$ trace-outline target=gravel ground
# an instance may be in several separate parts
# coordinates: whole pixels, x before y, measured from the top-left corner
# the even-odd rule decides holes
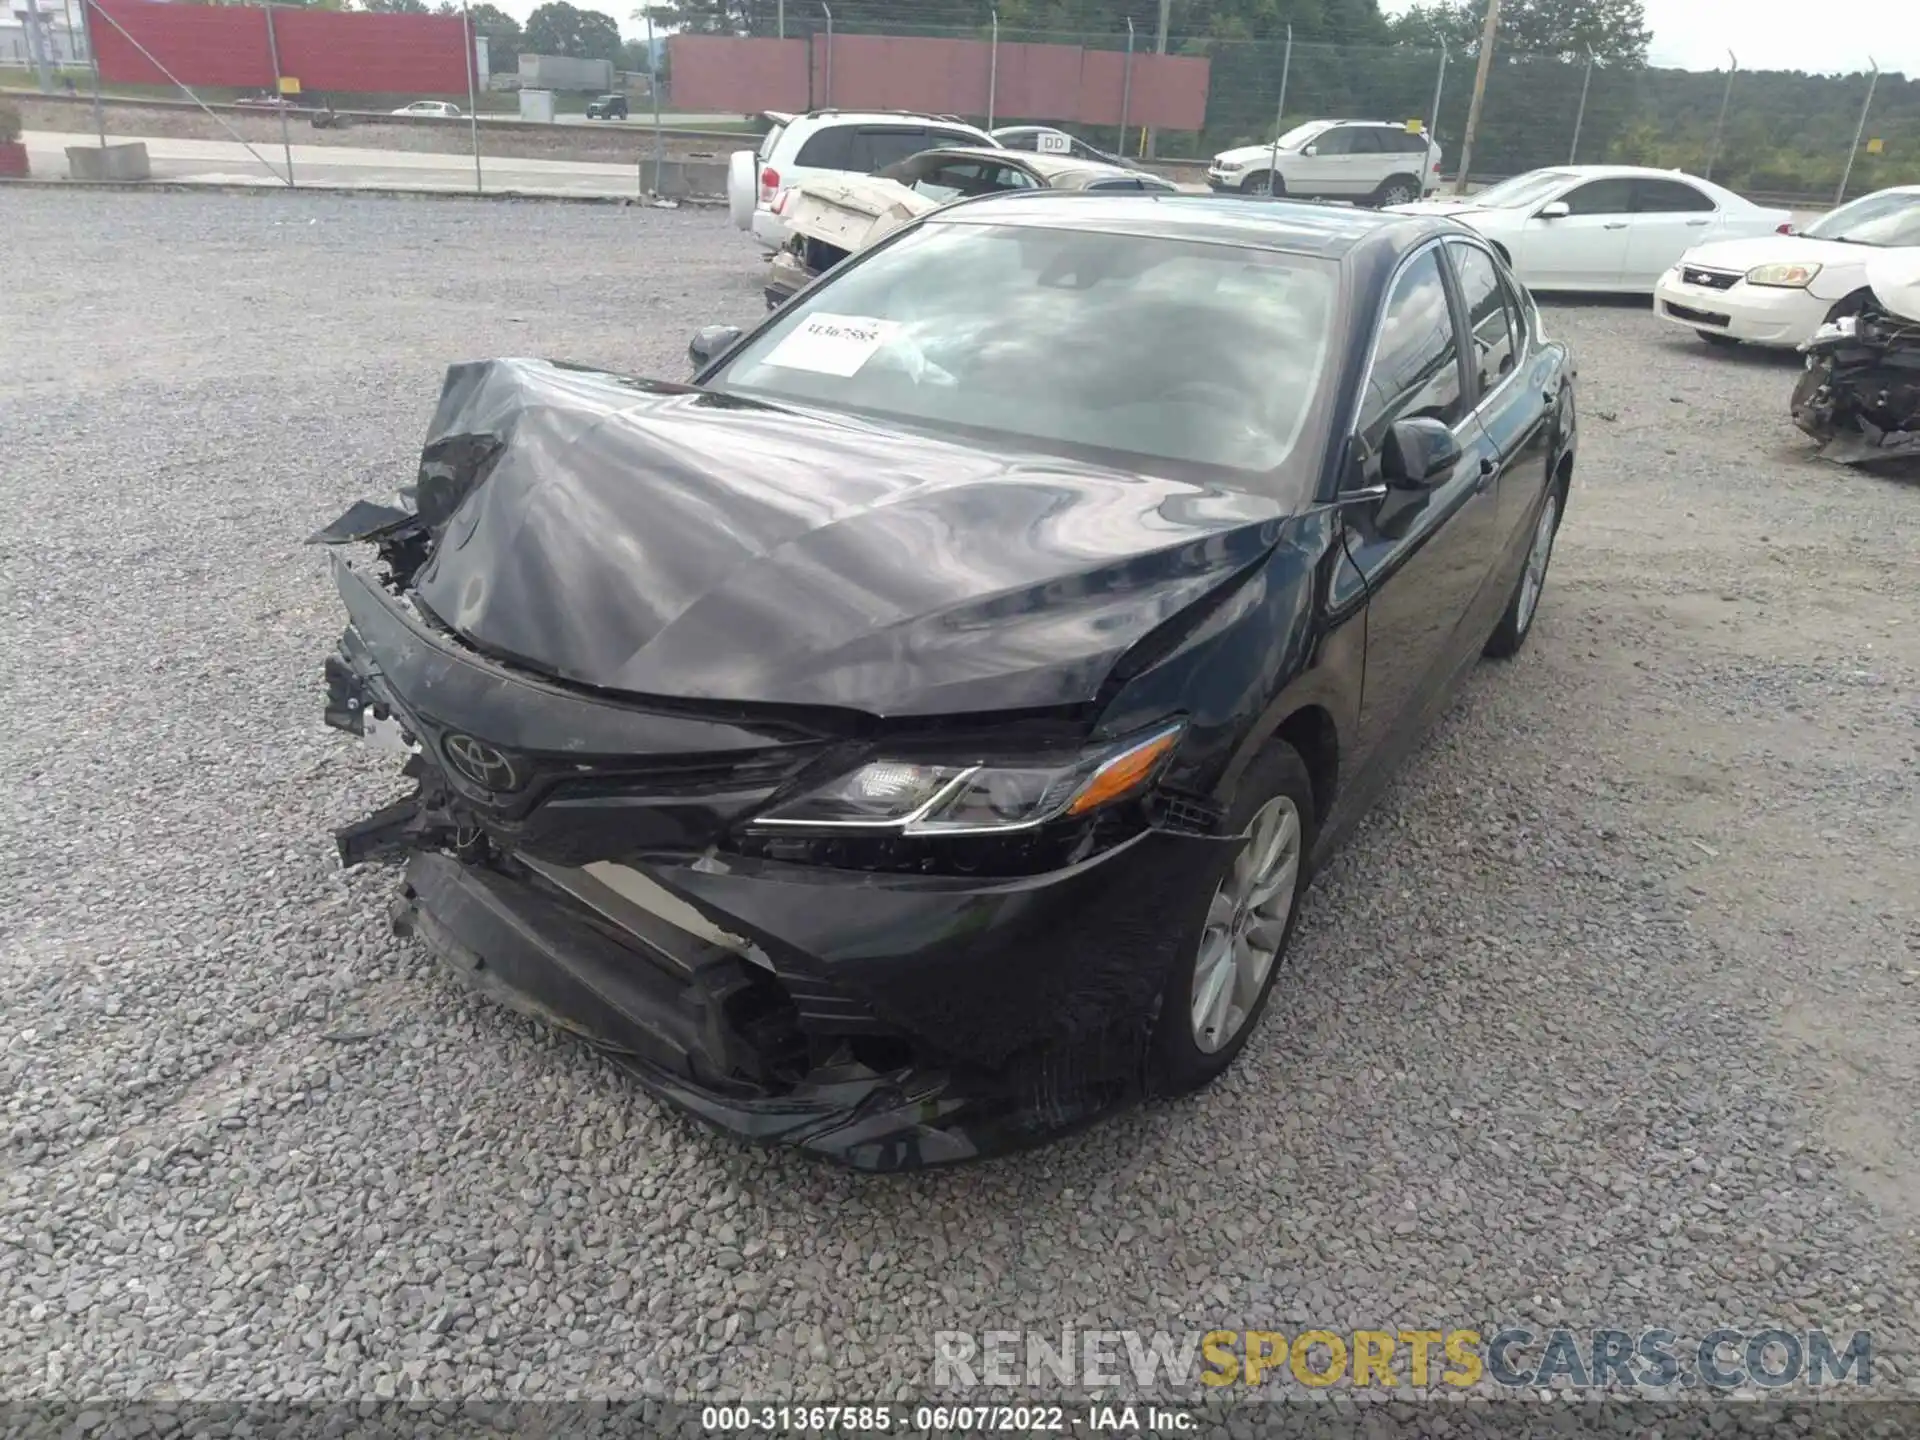
[[[928,1392],[933,1331],[1555,1325],[1871,1329],[1877,1391],[1920,1383],[1920,1129],[1914,1110],[1920,933],[1917,485],[1816,465],[1785,419],[1792,364],[1709,351],[1633,306],[1550,307],[1581,358],[1584,463],[1538,629],[1520,660],[1483,671],[1311,897],[1290,974],[1237,1070],[1204,1097],[1137,1110],[1052,1149],[969,1170],[876,1181],[722,1140],[663,1110],[581,1046],[465,996],[384,927],[393,874],[342,875],[328,831],[392,793],[388,770],[321,725],[319,667],[342,622],[308,531],[407,473],[447,362],[535,352],[678,376],[689,331],[758,312],[755,252],[712,213],[359,199],[10,192],[0,375],[0,664],[13,722],[0,758],[0,1075],[0,1394],[285,1397],[703,1394],[857,1399]]]

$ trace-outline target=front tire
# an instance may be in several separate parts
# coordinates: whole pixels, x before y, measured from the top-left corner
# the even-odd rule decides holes
[[[1227,831],[1249,836],[1216,866],[1203,902],[1188,920],[1194,935],[1168,977],[1151,1046],[1155,1087],[1165,1094],[1185,1094],[1205,1087],[1230,1067],[1257,1025],[1292,939],[1318,824],[1311,782],[1305,763],[1291,746],[1275,738],[1259,749],[1242,778],[1228,812]]]
[[[1247,176],[1242,182],[1240,188],[1242,193],[1252,196],[1285,195],[1285,182],[1271,172],[1262,172]]]
[[[1498,659],[1510,658],[1522,648],[1537,614],[1564,505],[1565,487],[1557,482],[1550,488],[1537,521],[1527,559],[1505,611],[1482,652],[1486,657]]]

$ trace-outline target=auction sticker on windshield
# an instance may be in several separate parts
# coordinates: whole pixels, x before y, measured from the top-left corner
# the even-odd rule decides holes
[[[899,322],[866,317],[828,314],[816,314],[806,318],[780,341],[764,360],[764,364],[842,377],[855,375],[867,361],[899,329]]]

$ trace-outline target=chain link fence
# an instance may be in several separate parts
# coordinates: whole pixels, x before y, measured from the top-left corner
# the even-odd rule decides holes
[[[671,43],[624,42],[623,63],[579,61],[522,72],[523,38],[488,34],[452,3],[424,16],[134,0],[39,0],[42,71],[29,38],[0,30],[0,98],[14,103],[40,156],[80,139],[149,139],[157,178],[211,175],[237,183],[693,197],[724,194],[727,153],[756,143],[755,111],[782,103],[755,96],[725,114],[675,105]],[[1157,28],[1095,33],[1008,25],[918,26],[801,0],[774,1],[754,33],[824,45],[832,103],[859,105],[861,37],[970,40],[989,49],[975,97],[958,111],[974,121],[1056,123],[1102,149],[1159,166],[1176,179],[1196,182],[1208,156],[1236,145],[1264,143],[1300,120],[1332,116],[1418,123],[1434,132],[1450,179],[1459,163],[1476,62],[1472,54],[1291,39],[1286,31],[1256,39],[1216,40],[1167,35],[1165,53],[1205,61],[1204,123],[1197,129],[1146,128],[1138,62],[1162,48]],[[1545,165],[1601,161],[1685,168],[1757,197],[1813,205],[1920,177],[1920,84],[1897,77],[1705,72],[1496,54],[1472,154],[1475,184]],[[1118,121],[1093,124],[995,109],[995,71],[1004,103],[1009,45],[1120,52],[1123,80]]]

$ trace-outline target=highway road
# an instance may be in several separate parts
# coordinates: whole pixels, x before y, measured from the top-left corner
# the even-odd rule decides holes
[[[294,144],[291,151],[294,184],[319,188],[389,188],[430,191],[471,192],[476,186],[472,155]],[[214,185],[284,185],[287,153],[279,144],[182,139],[109,135],[109,142],[140,138],[146,145],[155,179]],[[481,181],[486,190],[562,196],[626,197],[639,195],[639,174],[636,164],[526,159],[481,156]],[[67,175],[66,146],[96,144],[95,135],[30,130],[23,135],[35,176],[60,179]]]

